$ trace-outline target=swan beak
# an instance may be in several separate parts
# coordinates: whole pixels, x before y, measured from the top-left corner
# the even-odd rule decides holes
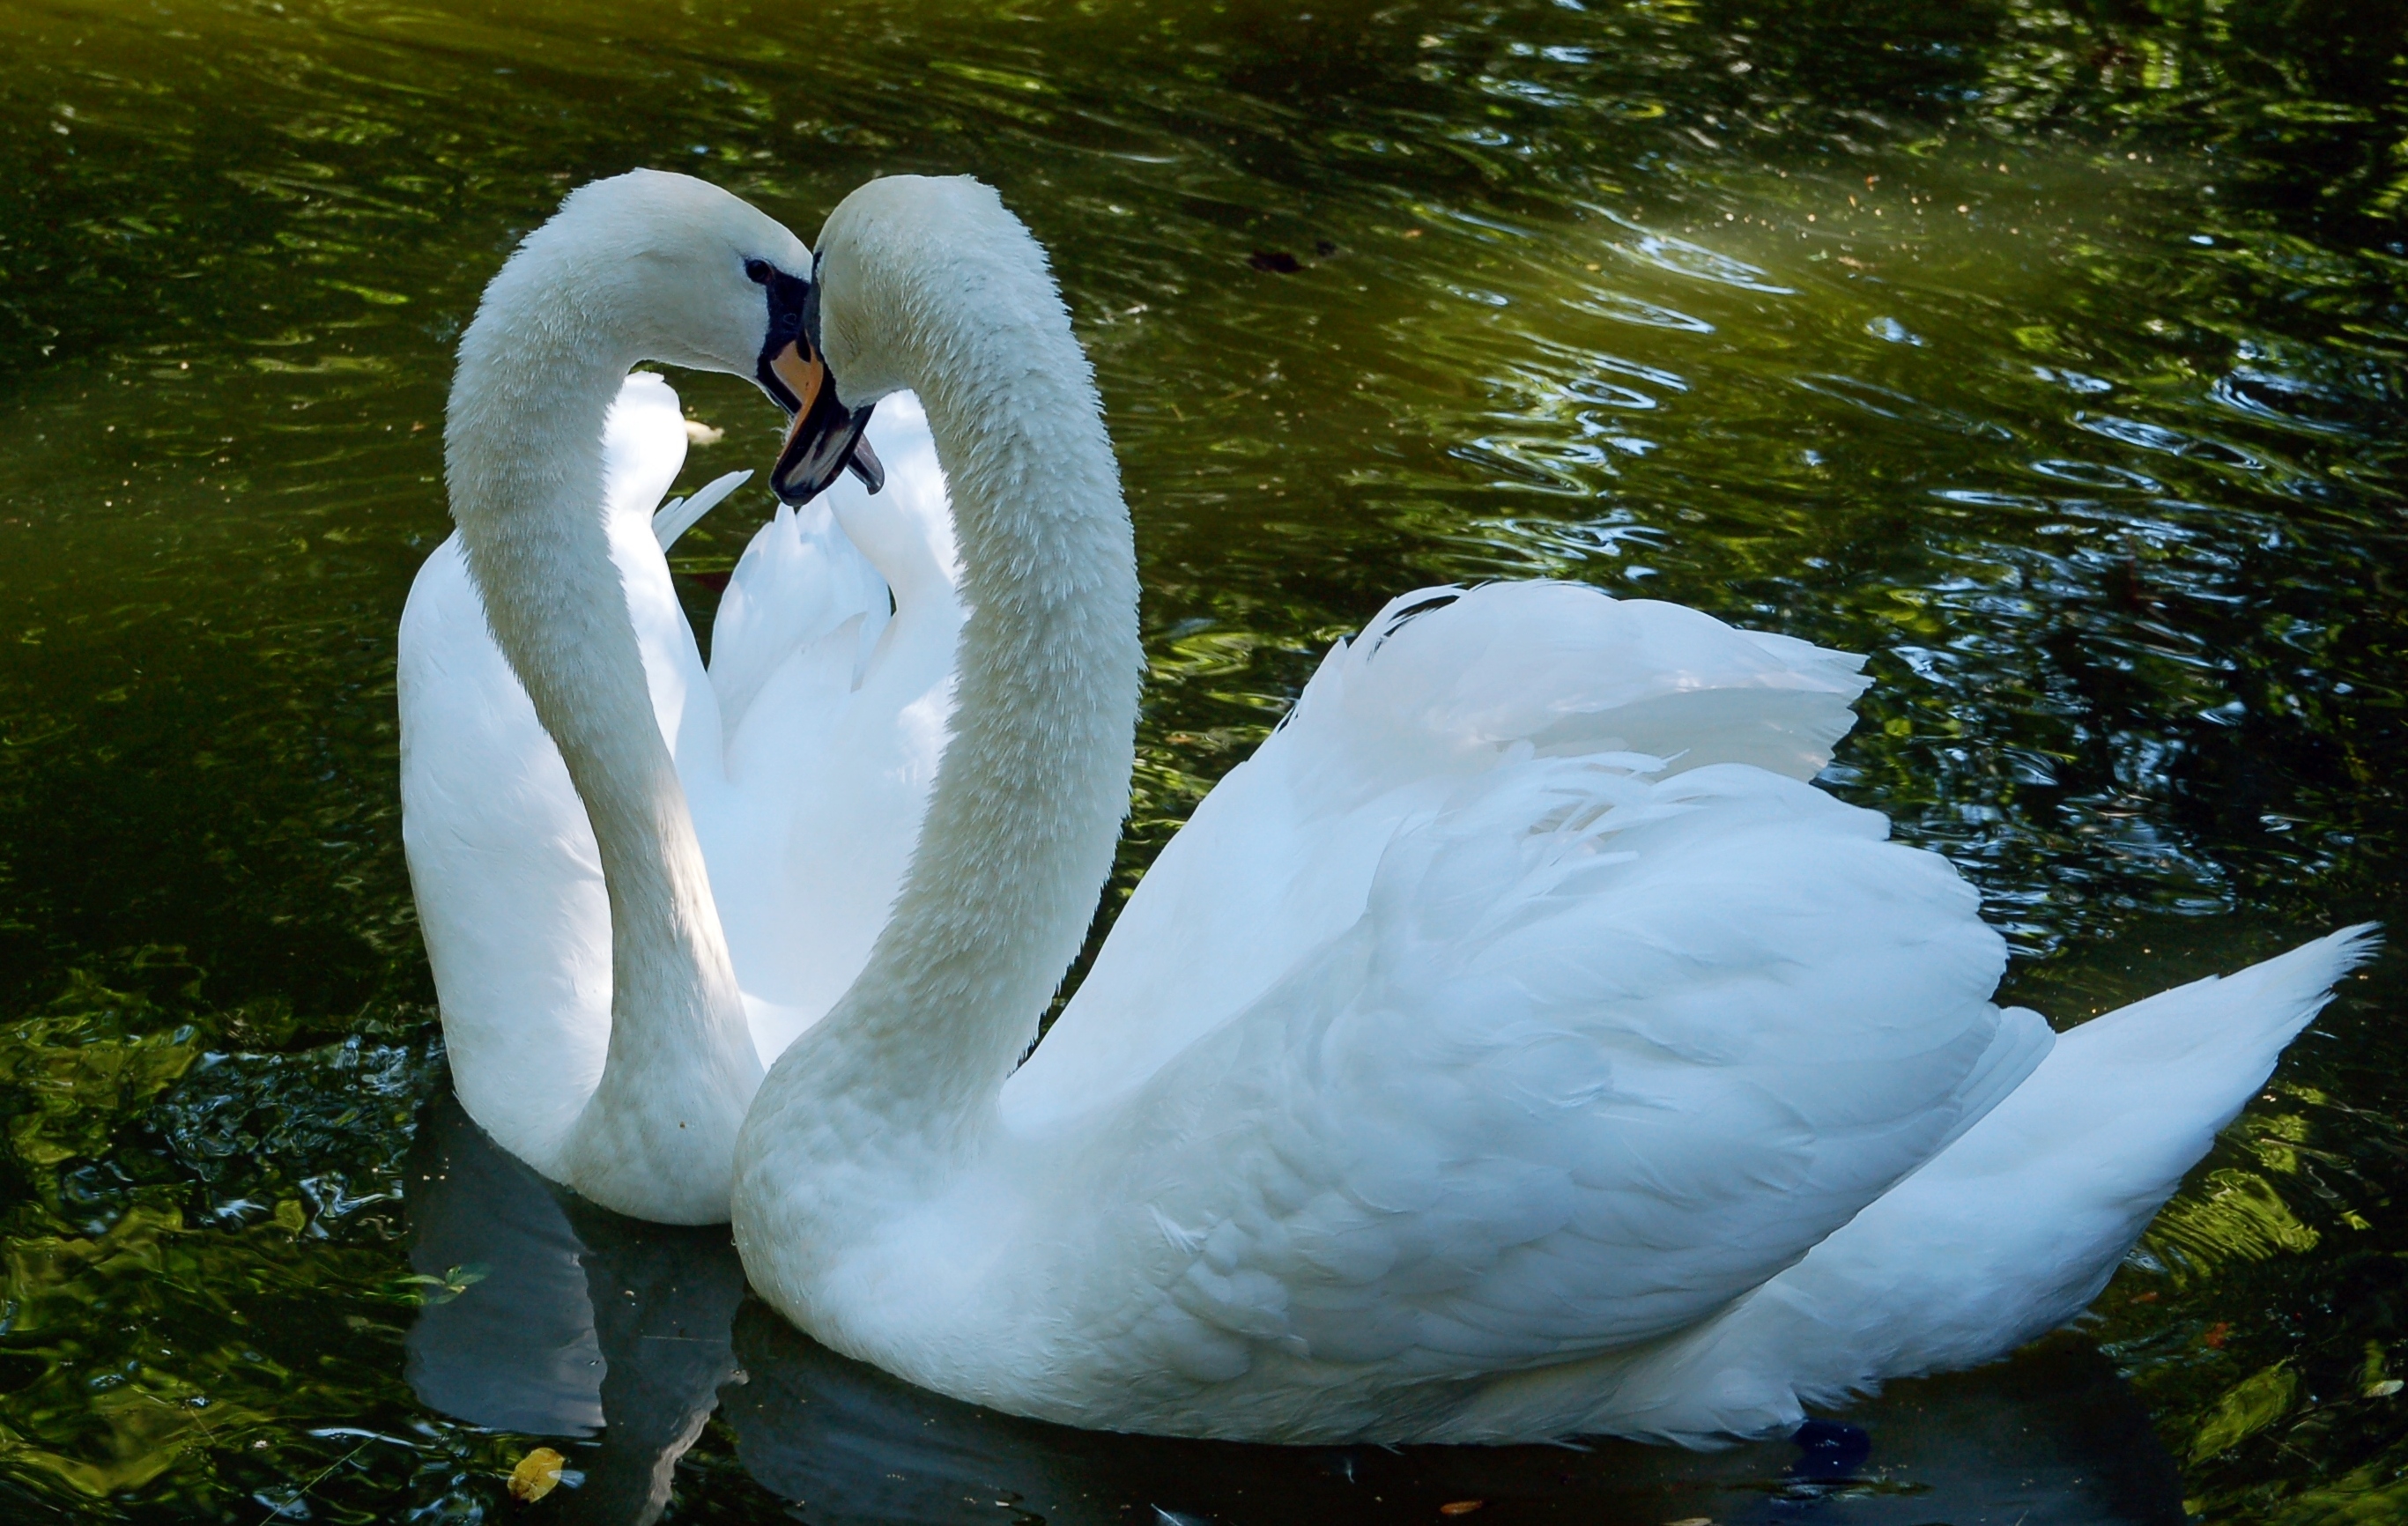
[[[798,506],[824,492],[843,470],[851,469],[873,493],[883,488],[884,467],[863,436],[873,408],[849,409],[841,404],[823,357],[802,341],[789,343],[770,357],[767,366],[795,401],[793,421],[770,477],[770,486],[782,502]]]

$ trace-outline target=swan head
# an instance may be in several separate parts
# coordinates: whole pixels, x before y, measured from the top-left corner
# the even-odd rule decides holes
[[[853,470],[873,494],[883,488],[883,467],[865,436],[875,401],[850,407],[840,395],[822,349],[819,289],[815,281],[793,278],[762,262],[748,266],[748,273],[770,292],[772,328],[759,357],[756,380],[788,413],[791,425],[769,476],[769,486],[784,504],[802,505],[824,491],[845,468]]]
[[[793,311],[810,275],[811,252],[790,230],[737,196],[699,179],[673,173],[638,170],[579,186],[565,198],[557,212],[525,239],[492,283],[464,349],[478,337],[475,329],[494,328],[488,342],[538,342],[562,331],[614,352],[595,357],[614,367],[648,360],[757,378],[773,330],[800,321]],[[552,302],[512,300],[541,293]]]
[[[808,447],[836,450],[835,470],[850,465],[876,485],[878,465],[853,428],[829,427],[828,408],[843,413],[815,358],[816,300],[810,250],[789,229],[738,196],[689,175],[639,169],[586,184],[571,192],[552,217],[527,237],[494,280],[461,346],[463,374],[523,373],[527,364],[587,364],[613,390],[631,365],[651,361],[752,378],[797,422],[781,464],[789,472],[822,465]]]
[[[821,234],[799,362],[817,391],[796,422],[770,485],[786,503],[800,504],[824,490],[848,464],[872,406],[894,392],[916,391],[924,400],[1048,371],[1087,376],[1042,250],[993,188],[972,178],[900,175],[876,178],[852,192],[831,213]]]

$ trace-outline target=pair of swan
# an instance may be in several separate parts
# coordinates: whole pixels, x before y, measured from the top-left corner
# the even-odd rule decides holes
[[[618,249],[608,193],[582,202],[604,215],[548,225],[508,265],[466,338],[446,439],[460,529],[421,568],[401,619],[398,669],[405,843],[457,1087],[470,1113],[521,1160],[619,1211],[672,1223],[724,1220],[733,1134],[766,1065],[841,993],[864,961],[908,863],[942,745],[961,611],[942,478],[916,406],[899,398],[878,420],[882,493],[847,479],[820,506],[781,509],[749,544],[724,592],[707,670],[674,592],[666,550],[751,474],[729,473],[686,501],[660,504],[684,462],[689,439],[675,394],[660,376],[627,370],[640,357],[710,364],[675,335],[689,331],[760,349],[764,288],[746,281],[750,310],[726,314],[654,304],[649,328],[570,320],[570,304],[634,269],[671,288],[662,251]],[[656,220],[724,215],[728,199],[698,182],[654,175],[618,188],[649,190]],[[801,245],[770,220],[743,207],[738,232],[786,264],[809,269]],[[508,659],[494,634],[517,629],[529,635]]]
[[[446,440],[458,547],[442,631],[404,632],[405,773],[409,849],[461,1094],[474,1116],[537,1169],[622,1212],[694,1222],[726,1214],[754,1289],[822,1342],[922,1385],[1008,1411],[1089,1427],[1280,1441],[1495,1441],[1601,1432],[1693,1442],[1771,1429],[1887,1377],[1983,1362],[2073,1317],[2372,939],[2358,927],[2054,1034],[2037,1014],[1991,1004],[2005,951],[1956,872],[1808,783],[1851,722],[1859,660],[1672,606],[1544,582],[1411,593],[1331,653],[1282,728],[1208,797],[1138,889],[1082,988],[1033,1054],[1038,1020],[1086,928],[1125,812],[1140,666],[1133,537],[1091,377],[1039,246],[974,180],[896,177],[865,185],[831,214],[815,255],[752,207],[693,180],[642,172],[580,189],[498,275],[463,341]],[[907,443],[863,444],[873,406],[917,397],[953,535],[951,677],[910,671],[943,749],[871,692],[878,653],[747,747],[719,664],[810,664],[825,618],[789,620],[773,652],[719,635],[701,676],[642,515],[668,480],[612,464],[631,366],[646,358],[753,376],[795,419],[770,484],[800,504]],[[903,767],[877,829],[909,864],[891,877],[802,840],[852,812],[838,735],[848,719]],[[802,905],[813,874],[884,913],[872,939],[825,948]],[[412,652],[441,638],[486,665],[472,692]],[[810,958],[847,977],[823,1015],[792,991]],[[746,612],[784,591],[738,568]],[[848,532],[875,514],[845,486],[835,512]],[[855,663],[867,614],[834,637]]]

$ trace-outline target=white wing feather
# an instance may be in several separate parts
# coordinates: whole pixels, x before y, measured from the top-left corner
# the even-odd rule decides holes
[[[1713,763],[1751,763],[1794,778],[1812,777],[1854,720],[1848,705],[1864,688],[1859,659],[1780,636],[1740,631],[1681,606],[1613,599],[1580,584],[1518,583],[1414,592],[1391,602],[1357,640],[1335,647],[1281,728],[1213,790],[1149,870],[1074,1000],[1004,1092],[1005,1117],[1032,1130],[1115,1105],[1168,1058],[1244,1008],[1308,951],[1351,927],[1364,912],[1376,865],[1403,824],[1434,812],[1461,783],[1502,763],[1511,749],[1553,756],[1656,753],[1670,774]]]
[[[1596,763],[1527,760],[1482,777],[1433,820],[1400,832],[1379,869],[1367,914],[1223,1030],[1162,1070],[1132,1113],[1146,1120],[1156,1208],[1199,1246],[1170,1297],[1204,1323],[1301,1358],[1445,1377],[1560,1361],[1682,1329],[1779,1272],[1929,1156],[2029,1072],[2046,1028],[2004,1019],[1986,1000],[2004,962],[2000,940],[1973,917],[1973,894],[1941,861],[1885,844],[1880,819],[1763,771],[1719,764],[1660,782]]]
[[[1105,1215],[1095,1233],[1152,1239],[1140,1305],[1097,1317],[1127,1331],[1127,1402],[1111,1422],[1194,1427],[1196,1385],[1226,1385],[1211,1411],[1233,1433],[1346,1434],[1399,1424],[1398,1383],[1448,1384],[1628,1347],[1694,1323],[1783,1270],[1997,1104],[2046,1053],[2045,1025],[1989,1005],[2005,950],[1946,862],[1887,844],[1885,820],[1805,785],[1850,723],[1858,659],[1728,627],[1691,611],[1564,585],[1519,584],[1409,595],[1323,665],[1287,723],[1211,794],[1144,881],[1075,1001],[1005,1092],[1006,1118],[1025,1146],[1093,1202],[1144,1205],[1144,1219]],[[1378,1410],[1350,1411],[1348,1385],[1376,1372]],[[1127,1245],[1061,1252],[1128,1269]]]

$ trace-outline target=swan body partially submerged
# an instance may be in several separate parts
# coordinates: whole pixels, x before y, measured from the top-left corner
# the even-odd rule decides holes
[[[738,1136],[733,1226],[755,1290],[821,1341],[928,1387],[1016,1413],[1093,1427],[1281,1441],[1500,1441],[1602,1431],[1691,1441],[1794,1421],[1801,1406],[1903,1374],[1983,1362],[2075,1315],[2369,941],[2354,928],[2230,977],[2167,992],[2057,1038],[2036,1014],[1992,1004],[2005,949],[1945,861],[1887,843],[1885,820],[1812,787],[1863,685],[1856,659],[1666,606],[1546,582],[1410,594],[1327,659],[1285,724],[1208,797],[1138,890],[1077,997],[1023,1066],[1039,1015],[1085,929],[1125,807],[1140,666],[1132,535],[1090,374],[1036,243],[982,185],[897,176],[855,191],[821,236],[814,355],[827,385],[812,431],[840,446],[860,407],[906,388],[921,396],[951,493],[967,600],[951,735],[905,885],[857,982],[773,1063]],[[805,498],[829,476],[824,450],[778,489]]]
[[[839,994],[861,965],[909,858],[942,742],[958,606],[943,481],[913,401],[895,398],[869,429],[885,491],[847,480],[819,505],[781,508],[752,539],[723,597],[707,670],[671,584],[666,546],[750,474],[729,474],[688,501],[661,504],[684,462],[689,434],[667,381],[627,366],[648,357],[754,374],[778,320],[777,292],[745,269],[748,259],[808,272],[809,256],[785,230],[728,194],[681,177],[640,173],[581,189],[497,276],[464,344],[447,441],[457,531],[422,566],[402,620],[398,660],[405,841],[456,1087],[470,1115],[529,1165],[624,1213],[684,1222],[724,1219],[732,1135],[762,1068]]]

